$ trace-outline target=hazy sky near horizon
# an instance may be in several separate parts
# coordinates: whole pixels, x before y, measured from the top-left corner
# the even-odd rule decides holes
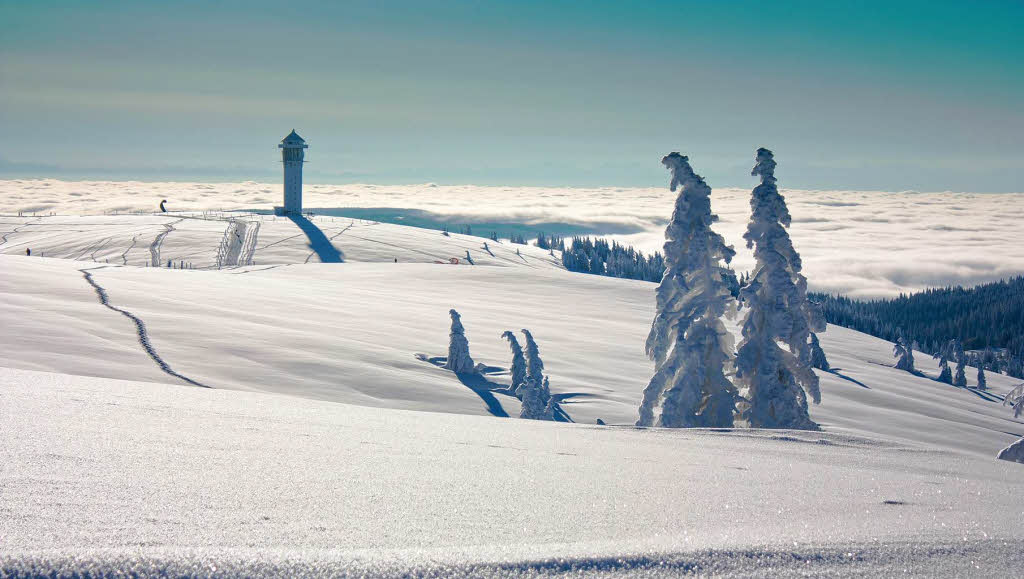
[[[277,142],[293,127],[311,143],[305,175],[310,182],[465,183],[501,185],[652,186],[668,182],[659,158],[671,150],[683,151],[712,186],[747,186],[755,148],[764,145],[775,150],[783,186],[801,188],[1003,192],[1024,191],[1024,45],[1018,29],[1024,18],[1023,2],[565,2],[560,0],[503,2],[250,2],[0,2],[0,176],[223,181],[275,179],[280,170]]]

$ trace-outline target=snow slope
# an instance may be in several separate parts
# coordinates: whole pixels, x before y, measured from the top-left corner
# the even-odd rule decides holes
[[[646,430],[631,427],[652,367],[642,348],[654,309],[654,284],[566,272],[546,251],[490,242],[494,255],[483,252],[481,238],[354,220],[318,218],[306,223],[233,215],[177,216],[73,216],[11,221],[0,261],[0,574],[134,570],[143,573],[313,575],[332,572],[496,576],[560,573],[669,576],[691,573],[774,577],[800,574],[959,576],[1010,576],[1024,561],[1023,470],[993,456],[1024,433],[1024,424],[999,402],[1016,381],[990,375],[990,391],[962,390],[892,369],[891,343],[833,326],[820,339],[836,372],[821,374],[822,403],[810,409],[823,432]],[[537,338],[553,392],[576,425],[493,418],[519,414],[519,402],[504,391],[510,354],[501,332],[529,328]],[[461,312],[473,359],[490,367],[479,377],[458,377],[429,361],[447,352],[450,307]],[[197,269],[136,266],[168,260],[192,262]],[[476,266],[447,263],[470,248]]]
[[[183,262],[195,269],[220,269],[248,265],[272,265],[329,262],[377,262],[452,263],[453,259],[460,265],[489,265],[561,268],[561,262],[546,251],[533,246],[497,242],[473,236],[452,233],[447,236],[438,231],[347,218],[318,216],[288,218],[247,213],[225,213],[220,212],[154,215],[11,217],[0,216],[0,232],[4,232],[0,254],[25,255],[28,248],[37,256],[122,265],[166,267],[169,261],[175,269]]]
[[[0,573],[107,573],[314,576],[338,573],[494,577],[553,574],[667,576],[699,574],[775,577],[802,576],[1013,576],[1024,564],[1020,495],[1024,488],[1019,465],[839,434],[760,431],[649,430],[562,424],[369,408],[282,396],[0,369],[0,517]]]
[[[519,415],[518,400],[494,390],[507,385],[506,373],[494,373],[475,381],[462,379],[414,356],[445,356],[449,329],[448,309],[455,307],[462,315],[474,360],[491,366],[507,368],[511,357],[501,332],[529,328],[538,340],[553,392],[564,397],[563,407],[576,422],[632,424],[652,367],[642,349],[653,311],[654,284],[573,273],[553,268],[465,266],[405,263],[312,264],[208,271],[129,267],[10,255],[0,257],[0,316],[8,330],[0,334],[0,366],[116,378],[182,384],[182,379],[165,373],[140,344],[137,326],[122,313],[103,306],[85,274],[104,291],[109,303],[144,321],[148,343],[175,372],[211,388],[268,391],[359,405],[468,414]],[[820,339],[837,373],[822,373],[822,404],[812,407],[812,417],[829,430],[918,443],[990,457],[1024,433],[1024,427],[998,399],[1016,383],[1003,375],[989,378],[990,393],[962,390],[893,369],[890,343],[839,327],[831,327]],[[927,356],[920,355],[922,369],[930,366]]]

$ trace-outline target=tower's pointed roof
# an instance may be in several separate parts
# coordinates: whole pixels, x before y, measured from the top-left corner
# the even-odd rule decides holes
[[[303,139],[296,133],[294,129],[282,140],[282,143],[305,143],[304,139]]]

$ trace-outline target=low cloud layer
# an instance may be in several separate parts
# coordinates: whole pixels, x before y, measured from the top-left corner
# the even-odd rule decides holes
[[[1024,220],[1024,194],[989,194],[783,190],[793,218],[790,234],[803,259],[811,290],[843,293],[856,297],[878,297],[951,284],[971,285],[1024,273],[1024,237],[1019,226]],[[671,212],[675,195],[666,188],[566,188],[409,185],[408,186],[350,185],[306,185],[303,205],[313,208],[409,208],[452,217],[452,222],[530,224],[550,222],[574,224],[598,230],[613,227],[619,231],[638,231],[610,236],[648,251],[660,250],[665,223]],[[167,199],[170,210],[229,209],[268,209],[280,202],[280,184],[250,183],[218,183],[74,182],[54,180],[0,180],[0,213],[96,214],[114,211],[156,211],[161,199]],[[713,209],[722,219],[715,227],[739,252],[733,264],[739,271],[751,267],[752,259],[741,237],[749,214],[749,189],[712,189]]]

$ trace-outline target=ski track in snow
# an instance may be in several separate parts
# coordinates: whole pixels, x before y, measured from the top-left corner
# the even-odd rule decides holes
[[[162,263],[160,255],[160,248],[165,238],[170,232],[174,230],[174,225],[184,220],[184,218],[181,218],[168,224],[163,224],[165,231],[161,232],[154,240],[150,246],[151,260],[151,265],[154,267],[160,267]]]
[[[133,235],[131,244],[124,251],[121,255],[121,258],[123,262],[123,265],[128,265],[127,255],[135,246],[137,242],[137,235]]]
[[[8,236],[17,233],[22,229],[31,225],[35,224],[43,218],[38,217],[30,221],[26,222],[3,234],[0,242],[0,246],[5,245],[8,241]]]
[[[231,219],[226,228],[220,245],[218,249],[216,268],[238,266],[244,243],[244,239],[248,228],[246,222],[238,219]]]
[[[253,260],[256,248],[260,226],[260,221],[252,221],[247,224],[246,231],[242,246],[239,253],[239,259],[237,265],[242,266],[253,265]]]
[[[160,368],[165,373],[180,379],[191,385],[204,388],[211,387],[180,374],[172,369],[167,362],[160,357],[150,341],[146,327],[143,321],[133,314],[110,303],[109,297],[104,288],[97,283],[91,273],[91,269],[80,269],[85,279],[95,291],[101,304],[111,310],[117,312],[130,319],[135,325],[139,342],[148,355]],[[104,269],[101,267],[92,269]]]
[[[33,218],[42,221],[39,228],[16,236],[9,232],[7,245],[0,247],[0,253],[12,254],[28,244],[41,255],[79,260],[91,260],[102,263],[102,255],[120,257],[121,265],[165,266],[168,261],[194,263],[195,269],[216,269],[281,263],[311,263],[316,261],[316,252],[311,252],[303,233],[292,233],[290,223],[253,214],[220,218],[179,215],[172,216],[138,215],[91,217],[68,222],[62,217]],[[315,224],[324,234],[323,242],[345,253],[350,252],[351,261],[370,261],[391,262],[393,257],[402,262],[450,263],[452,257],[467,265],[506,266],[542,269],[563,269],[560,260],[533,246],[522,246],[522,255],[516,255],[514,247],[497,242],[487,250],[481,248],[485,238],[455,234],[445,237],[434,231],[353,219],[338,219],[318,217]],[[145,239],[152,234],[148,257],[140,262],[136,251],[140,238]],[[69,225],[85,225],[85,229],[68,228]],[[224,228],[210,227],[212,223],[224,224]],[[174,238],[167,237],[172,230]]]

